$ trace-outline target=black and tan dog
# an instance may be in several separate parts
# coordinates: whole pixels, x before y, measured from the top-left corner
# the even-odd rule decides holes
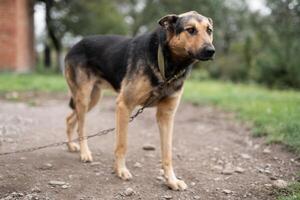
[[[185,182],[177,179],[173,170],[172,161],[172,137],[174,116],[182,94],[184,81],[191,68],[192,64],[199,60],[204,61],[212,59],[215,51],[212,43],[213,39],[212,30],[212,20],[199,14],[195,10],[179,15],[171,14],[159,19],[159,27],[153,32],[132,38],[111,35],[103,36],[94,36],[83,39],[70,50],[65,59],[65,76],[72,95],[70,105],[73,111],[67,118],[67,126],[68,146],[70,151],[80,151],[81,160],[85,162],[92,161],[92,156],[87,143],[84,127],[86,113],[94,107],[100,98],[104,87],[110,87],[118,92],[116,104],[116,133],[115,156],[115,169],[118,176],[125,180],[133,178],[125,163],[125,156],[127,148],[127,133],[129,117],[136,106],[146,104],[149,97],[154,95],[157,100],[150,105],[157,107],[157,120],[160,133],[162,157],[162,165],[167,184],[172,190],[183,190],[187,188]],[[71,140],[76,124],[78,125],[78,133],[80,140],[80,147]],[[157,86],[167,80],[172,80],[163,88]]]

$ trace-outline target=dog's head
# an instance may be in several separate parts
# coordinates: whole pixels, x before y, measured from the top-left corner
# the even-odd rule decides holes
[[[201,15],[195,11],[192,11],[178,15],[173,14],[167,15],[160,19],[158,22],[167,32],[167,41],[170,49],[172,53],[178,57],[195,59],[196,60],[201,60],[203,61],[213,59],[215,49],[212,43],[213,41],[213,24],[212,19],[206,17]]]

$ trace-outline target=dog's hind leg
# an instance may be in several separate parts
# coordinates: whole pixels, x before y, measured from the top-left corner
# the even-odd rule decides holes
[[[93,95],[93,90],[95,86],[95,80],[91,80],[91,79],[83,75],[82,74],[81,81],[76,91],[75,98],[75,108],[77,117],[78,125],[78,130],[77,128],[78,133],[80,148],[80,153],[81,161],[86,162],[91,162],[92,160],[92,156],[87,143],[87,140],[85,132],[85,119],[87,111],[91,109],[96,103],[97,96],[100,97],[96,91]],[[91,102],[92,98],[94,98],[93,101],[92,100]]]
[[[157,120],[159,128],[160,134],[161,143],[162,165],[164,171],[164,175],[166,179],[167,184],[171,189],[176,190],[184,190],[188,187],[187,186],[182,180],[178,180],[174,172],[172,162],[172,140],[173,128],[174,116],[178,106],[182,92],[182,89],[176,96],[170,97],[167,98],[159,102],[157,106]]]
[[[72,138],[77,122],[77,118],[76,111],[74,110],[67,118],[66,120],[67,128],[68,144],[68,148],[70,152],[75,152],[80,150],[79,145],[72,141],[73,137]],[[101,90],[99,86],[98,85],[94,85],[93,89],[92,89],[88,110],[89,111],[96,105],[101,97]],[[71,102],[73,103],[70,103],[72,108],[75,109],[75,103],[74,104],[73,99],[71,99]]]
[[[100,85],[96,84],[95,84],[93,88],[91,93],[90,100],[88,108],[88,112],[89,111],[98,103],[102,96],[102,91],[100,87]]]
[[[77,124],[77,120],[76,111],[73,111],[67,118],[66,120],[67,128],[68,145],[68,148],[70,152],[74,152],[79,151],[79,145],[72,141],[72,138],[76,124]]]

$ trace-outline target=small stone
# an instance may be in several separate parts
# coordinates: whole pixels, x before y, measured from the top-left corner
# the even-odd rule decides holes
[[[222,179],[219,177],[217,177],[212,180],[216,181],[220,181]]]
[[[264,173],[264,169],[260,168],[257,168],[258,172],[260,173]]]
[[[236,167],[235,170],[236,173],[244,173],[245,171],[246,170],[240,167]]]
[[[156,179],[160,181],[164,181],[165,179],[161,176],[157,176]]]
[[[288,185],[289,184],[285,181],[280,179],[279,180],[275,180],[273,183],[273,185],[275,188],[282,189],[286,188]]]
[[[272,184],[264,184],[264,186],[270,188],[268,187],[272,187]]]
[[[47,184],[54,186],[58,185],[59,186],[66,185],[66,183],[62,181],[51,181]]]
[[[271,171],[267,169],[266,169],[263,171],[267,174],[271,174]]]
[[[174,198],[170,195],[165,195],[161,197],[164,199],[170,199]]]
[[[268,163],[265,165],[265,168],[270,168],[272,165]]]
[[[53,165],[50,163],[46,163],[44,164],[39,168],[43,170],[48,170],[53,168]]]
[[[227,175],[231,175],[235,172],[234,171],[232,164],[228,163],[227,163],[222,171],[222,174]]]
[[[222,165],[224,164],[224,161],[222,160],[217,160],[217,164]]]
[[[223,189],[225,190],[221,191],[227,195],[232,193],[232,191],[227,189]]]
[[[156,148],[152,145],[144,145],[143,148],[143,150],[148,151],[154,151],[155,149]]]
[[[263,153],[268,154],[272,153],[270,152],[272,151],[268,148],[265,148],[263,151]]]
[[[61,187],[62,189],[66,189],[70,187],[67,185],[62,185]]]
[[[38,187],[36,186],[32,188],[31,191],[31,192],[36,193],[40,193],[41,191],[42,190]]]
[[[130,188],[127,188],[124,192],[125,197],[126,196],[130,196],[134,194],[134,190],[133,189],[129,187]]]
[[[247,159],[251,159],[251,156],[248,154],[243,154],[245,153],[241,154],[240,154],[242,158]]]
[[[96,166],[102,164],[99,162],[93,162],[89,165],[94,166]]]
[[[201,197],[197,195],[193,197],[194,199],[199,200]]]
[[[276,180],[278,179],[274,176],[272,176],[271,175],[270,180]]]
[[[234,172],[234,170],[230,168],[226,169],[225,168],[222,172],[222,174],[227,175],[232,175]]]
[[[218,165],[214,165],[212,168],[217,171],[220,171],[224,168],[222,166]]]
[[[191,186],[195,186],[197,184],[195,182],[191,182],[190,184]]]
[[[134,165],[134,167],[139,168],[143,167],[142,166],[142,164],[138,162],[137,161]]]

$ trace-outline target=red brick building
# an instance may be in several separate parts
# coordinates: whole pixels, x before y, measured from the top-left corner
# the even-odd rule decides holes
[[[21,71],[29,71],[33,67],[35,62],[34,49],[34,43],[33,20],[33,0],[0,0],[0,71],[6,70]]]

